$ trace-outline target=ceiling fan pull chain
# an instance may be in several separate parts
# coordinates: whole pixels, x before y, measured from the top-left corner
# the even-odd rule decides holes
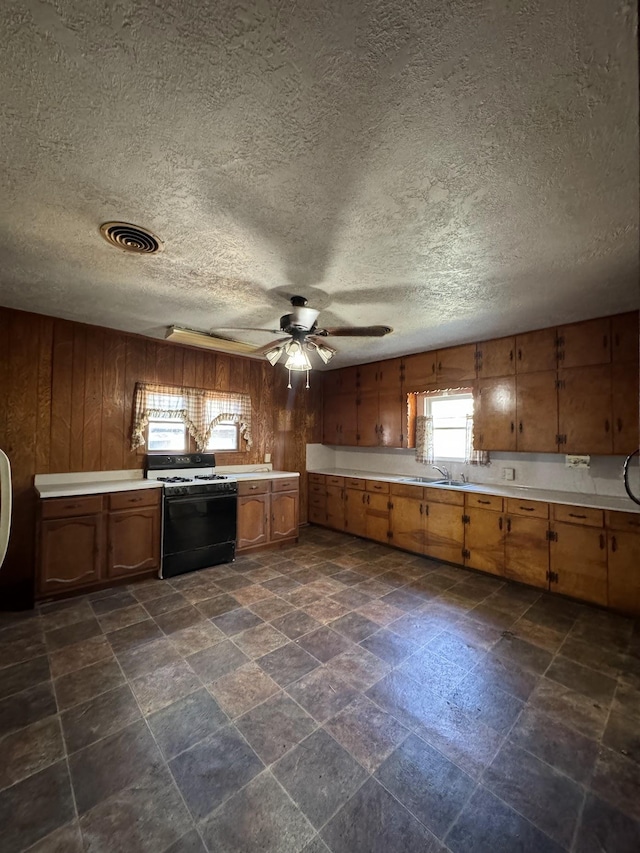
[[[307,369],[306,374],[306,389],[308,389],[310,388],[309,379],[309,369]]]
[[[291,381],[291,371],[292,370],[288,369],[288,384],[287,388],[290,389],[292,388]]]

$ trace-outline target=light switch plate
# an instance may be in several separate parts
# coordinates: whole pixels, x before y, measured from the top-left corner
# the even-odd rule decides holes
[[[512,481],[515,479],[515,469],[506,467],[502,469],[503,480]]]
[[[580,468],[585,469],[590,467],[590,456],[586,455],[566,455],[565,460],[565,466],[568,468],[572,468],[576,469]]]
[[[265,464],[267,464],[271,463],[271,453],[265,453]]]

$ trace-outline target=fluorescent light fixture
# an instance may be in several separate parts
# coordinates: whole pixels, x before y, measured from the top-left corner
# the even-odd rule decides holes
[[[253,345],[214,335],[206,332],[172,326],[169,327],[165,338],[174,342],[190,346],[201,347],[234,354],[250,355],[255,353],[257,348]]]

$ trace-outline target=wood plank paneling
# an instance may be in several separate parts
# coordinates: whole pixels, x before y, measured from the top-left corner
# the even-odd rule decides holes
[[[218,353],[216,356],[216,377],[214,387],[219,390],[229,390],[230,357],[224,354]]]
[[[73,354],[74,326],[67,321],[55,320],[54,327],[52,365],[52,385],[51,426],[49,471],[53,473],[75,470],[70,467],[71,420],[73,370]],[[10,314],[8,319],[13,320],[16,315]]]
[[[75,326],[74,331],[70,424],[69,471],[84,471],[83,462],[85,415],[86,360],[86,348],[87,328],[83,326]]]
[[[126,339],[118,335],[110,333],[105,335],[104,348],[103,399],[101,448],[101,467],[110,470],[121,470],[124,466],[125,426],[122,414],[125,403]]]
[[[83,449],[82,470],[89,471],[100,470],[103,466],[101,458],[103,399],[104,355],[104,332],[100,329],[92,329],[86,340],[85,406],[84,418],[83,439],[82,443]]]
[[[144,459],[143,454],[130,449],[131,435],[131,429],[133,421],[133,406],[135,386],[136,382],[146,380],[146,343],[142,338],[128,337],[126,343],[125,382],[123,417],[124,447],[124,469],[143,468]]]
[[[50,461],[51,429],[51,408],[53,336],[54,321],[51,317],[39,317],[37,414],[36,427],[37,434],[36,449],[36,468],[39,472],[48,473]]]

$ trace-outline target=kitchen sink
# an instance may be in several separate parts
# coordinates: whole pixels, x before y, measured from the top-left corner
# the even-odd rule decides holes
[[[434,480],[430,478],[424,477],[411,477],[407,478],[404,478],[400,481],[404,483],[421,484],[430,484],[434,482]]]
[[[439,485],[453,487],[464,487],[470,485],[464,481],[460,480],[446,479],[442,479],[433,481],[435,480],[430,481],[432,485]]]

